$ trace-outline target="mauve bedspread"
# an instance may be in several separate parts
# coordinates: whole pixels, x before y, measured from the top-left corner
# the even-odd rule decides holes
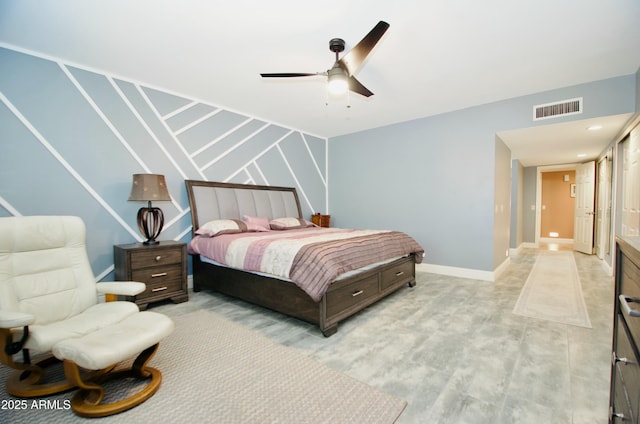
[[[289,279],[308,294],[315,301],[319,301],[333,281],[343,273],[382,261],[415,253],[417,263],[422,261],[424,250],[416,241],[405,233],[394,231],[339,229],[312,227],[304,229],[219,235],[215,237],[195,236],[189,244],[189,253],[201,255],[228,266],[249,271],[261,272]]]

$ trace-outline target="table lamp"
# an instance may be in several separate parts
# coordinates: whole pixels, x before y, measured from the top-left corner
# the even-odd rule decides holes
[[[162,210],[157,207],[152,207],[152,201],[170,201],[171,198],[168,192],[164,175],[152,174],[134,174],[131,192],[128,201],[147,201],[149,206],[140,208],[137,215],[137,221],[139,230],[146,239],[143,243],[149,245],[157,244],[156,238],[160,235],[164,222],[164,218]]]

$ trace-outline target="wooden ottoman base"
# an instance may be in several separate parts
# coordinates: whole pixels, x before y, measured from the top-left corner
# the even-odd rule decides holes
[[[79,389],[72,398],[71,407],[76,414],[85,417],[102,417],[119,413],[135,407],[148,399],[159,390],[162,379],[161,371],[146,365],[158,349],[159,344],[155,344],[142,352],[135,360],[131,368],[109,372],[95,379],[84,381],[80,375],[80,369],[77,364],[68,360],[64,361],[65,374],[68,380],[76,385]],[[111,403],[103,404],[105,391],[101,384],[113,379],[130,377],[149,380],[145,387],[138,392],[124,399]]]
[[[29,398],[47,396],[59,393],[73,389],[75,386],[66,379],[49,383],[42,383],[47,368],[60,363],[55,357],[48,357],[43,360],[35,364],[17,364],[12,362],[13,368],[20,368],[12,373],[6,381],[6,389],[8,393],[14,396],[22,398]]]
[[[132,315],[115,324],[79,338],[64,340],[53,347],[52,352],[58,359],[63,360],[64,372],[67,380],[78,388],[71,401],[71,406],[75,414],[86,417],[102,417],[119,413],[137,406],[152,396],[158,389],[163,378],[159,370],[146,366],[157,350],[160,341],[174,330],[173,321],[163,314],[145,311]],[[123,399],[109,403],[102,403],[105,399],[105,387],[102,385],[111,379],[132,378],[146,381],[143,389]],[[81,370],[109,370],[96,378],[87,379],[83,378]],[[129,369],[118,369],[116,365],[135,357]]]

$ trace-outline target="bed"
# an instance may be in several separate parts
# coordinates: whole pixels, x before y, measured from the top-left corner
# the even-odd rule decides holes
[[[194,292],[209,289],[318,325],[326,338],[337,332],[339,322],[405,286],[415,287],[415,263],[421,263],[424,251],[414,239],[401,232],[328,228],[319,227],[304,219],[295,188],[186,180],[194,235],[189,245],[189,253],[192,258]],[[368,249],[367,255],[356,249]],[[266,256],[255,259],[258,254]]]

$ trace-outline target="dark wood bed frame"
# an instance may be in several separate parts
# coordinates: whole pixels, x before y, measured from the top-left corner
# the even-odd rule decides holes
[[[415,255],[410,255],[333,282],[320,302],[315,302],[301,289],[291,282],[203,262],[198,255],[191,255],[193,263],[193,285],[196,292],[206,288],[262,306],[317,325],[326,337],[336,333],[339,322],[406,285],[415,287]],[[186,180],[194,233],[200,225],[214,219],[241,219],[242,215],[266,216],[271,219],[286,216],[296,216],[303,219],[296,188],[223,183],[191,180]]]

